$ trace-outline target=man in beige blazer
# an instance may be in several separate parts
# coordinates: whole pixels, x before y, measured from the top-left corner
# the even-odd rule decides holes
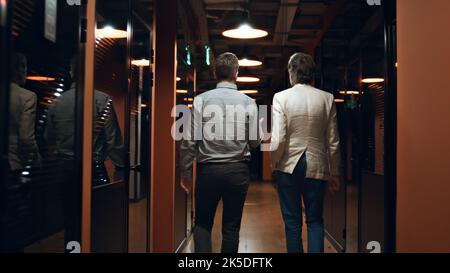
[[[303,252],[301,236],[302,218],[302,197],[305,208],[306,220],[308,232],[308,253],[320,253],[324,251],[323,206],[326,185],[328,180],[330,190],[337,191],[340,183],[340,166],[339,135],[337,126],[336,109],[333,95],[313,87],[315,64],[311,56],[301,53],[296,53],[289,60],[288,69],[292,88],[275,94],[273,101],[273,118],[271,148],[271,158],[274,175],[278,188],[281,209],[285,225],[287,247],[288,253],[299,253]]]

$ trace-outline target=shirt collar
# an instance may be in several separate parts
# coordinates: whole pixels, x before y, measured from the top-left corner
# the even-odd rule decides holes
[[[232,89],[237,90],[237,85],[233,83],[227,82],[221,82],[219,83],[218,83],[216,88],[221,88]]]

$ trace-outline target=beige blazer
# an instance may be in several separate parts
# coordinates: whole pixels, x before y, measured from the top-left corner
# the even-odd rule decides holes
[[[331,175],[340,175],[340,169],[339,133],[337,127],[336,108],[333,95],[308,85],[298,84],[291,88],[275,94],[273,101],[273,114],[271,149],[271,160],[273,169],[292,174],[301,156],[306,152],[307,168],[307,178],[323,180],[328,180]]]

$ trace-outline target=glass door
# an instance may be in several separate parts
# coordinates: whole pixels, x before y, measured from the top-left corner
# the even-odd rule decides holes
[[[131,79],[129,99],[130,105],[130,112],[129,116],[130,120],[130,157],[129,196],[129,238],[128,251],[131,253],[141,253],[149,251],[149,220],[150,174],[149,169],[150,163],[150,125],[152,78],[152,61],[151,46],[152,48],[151,31],[152,17],[150,12],[144,13],[138,1],[133,1],[132,30],[131,57]]]
[[[97,0],[96,5],[96,29],[94,98],[92,173],[92,209],[91,251],[95,253],[122,253],[128,251],[128,192],[129,170],[129,93],[129,47],[130,37],[129,33],[130,1],[108,0]]]
[[[2,34],[1,39],[1,88],[0,94],[1,112],[0,131],[2,147],[2,154],[6,160],[2,165],[0,182],[1,194],[1,222],[0,247],[3,252],[80,252],[81,200],[81,115],[83,111],[81,101],[82,87],[79,83],[82,72],[77,60],[82,59],[80,28],[80,15],[85,7],[81,5],[69,5],[65,1],[49,0],[39,0],[33,1],[18,0],[14,1],[1,1],[0,21]]]

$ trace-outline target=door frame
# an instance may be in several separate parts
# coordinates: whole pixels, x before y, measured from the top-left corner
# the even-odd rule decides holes
[[[397,166],[397,67],[396,69],[397,57],[396,28],[396,14],[397,0],[391,0],[387,1],[383,1],[384,11],[385,51],[385,76],[386,82],[385,105],[385,196],[384,212],[385,222],[385,253],[394,253],[396,250],[396,217],[397,185],[397,174],[396,170]]]

